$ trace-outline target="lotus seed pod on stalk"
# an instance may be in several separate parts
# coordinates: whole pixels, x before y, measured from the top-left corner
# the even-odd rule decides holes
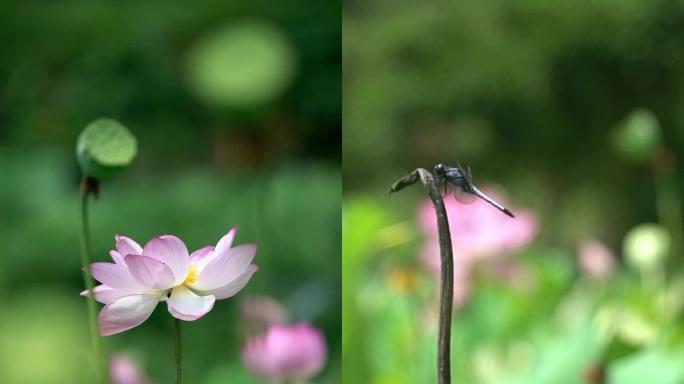
[[[614,129],[612,140],[613,147],[624,159],[637,163],[646,163],[651,160],[662,145],[662,134],[660,125],[657,118],[651,111],[643,109],[636,109],[628,114],[623,120],[618,123]]]
[[[78,137],[76,151],[77,160],[81,170],[85,176],[99,180],[107,179],[124,169],[133,161],[137,152],[137,142],[134,136],[127,128],[117,121],[109,118],[100,118],[90,123]]]

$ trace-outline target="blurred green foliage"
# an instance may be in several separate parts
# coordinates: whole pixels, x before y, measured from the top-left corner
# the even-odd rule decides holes
[[[453,324],[452,363],[454,378],[467,383],[592,383],[587,376],[592,369],[602,369],[611,382],[643,382],[657,369],[664,383],[676,383],[684,379],[684,333],[679,320],[684,312],[684,286],[681,274],[673,274],[669,283],[659,279],[658,274],[639,277],[640,270],[622,268],[609,279],[598,281],[582,276],[572,254],[568,251],[537,244],[514,257],[518,267],[525,271],[523,284],[512,284],[482,270],[476,273],[471,296],[463,307],[457,308]],[[343,374],[345,381],[376,383],[409,383],[434,381],[436,369],[436,326],[437,322],[436,279],[417,264],[413,245],[421,240],[415,230],[409,230],[396,244],[382,241],[388,229],[398,225],[399,215],[389,212],[395,205],[363,198],[345,200],[343,211]],[[397,278],[397,271],[410,276],[409,280]]]
[[[472,273],[473,287],[467,302],[454,313],[452,358],[454,383],[589,383],[684,382],[684,353],[681,300],[682,258],[682,189],[681,154],[684,149],[684,29],[684,5],[665,1],[603,1],[595,2],[470,0],[454,2],[401,2],[377,1],[346,1],[343,11],[344,115],[343,144],[343,356],[345,381],[376,384],[434,382],[436,369],[436,278],[420,264],[418,254],[423,242],[417,217],[418,204],[426,197],[419,186],[387,198],[387,189],[394,181],[415,168],[457,162],[472,166],[475,183],[506,191],[509,203],[534,210],[540,220],[539,234],[529,247],[503,261],[520,269],[528,285],[516,286],[482,265]],[[665,252],[648,272],[624,263],[623,240],[630,229],[644,223],[656,223],[660,235],[654,243],[640,244],[637,259],[652,251]],[[582,268],[577,251],[586,239],[600,239],[617,255],[617,265],[610,278],[594,282]],[[669,236],[671,247],[660,242]]]
[[[10,1],[0,3],[0,148],[0,243],[0,382],[9,384],[92,383],[85,299],[78,296],[82,286],[79,258],[79,173],[74,155],[77,136],[89,122],[103,116],[117,119],[137,137],[138,153],[130,168],[101,185],[100,197],[91,206],[91,228],[95,261],[107,261],[117,232],[143,243],[156,234],[172,233],[183,239],[191,250],[214,243],[233,226],[238,226],[236,243],[256,242],[259,248],[255,261],[261,269],[238,296],[219,303],[200,321],[184,323],[184,378],[188,383],[259,382],[244,370],[239,353],[245,336],[239,333],[240,301],[251,294],[268,295],[286,304],[296,320],[308,320],[325,332],[330,353],[326,369],[315,382],[340,383],[340,201],[341,191],[340,158],[340,3],[303,0],[276,4],[268,1],[222,2],[203,0],[194,2]],[[208,101],[195,93],[188,71],[188,55],[216,32],[249,21],[280,32],[297,66],[277,61],[266,45],[261,52],[261,69],[284,70],[289,77],[279,85],[277,76],[257,79],[232,96],[243,101],[229,105]],[[125,333],[103,339],[105,350],[130,355],[156,384],[173,381],[173,322],[162,304],[147,322]],[[255,101],[269,86],[277,90]]]

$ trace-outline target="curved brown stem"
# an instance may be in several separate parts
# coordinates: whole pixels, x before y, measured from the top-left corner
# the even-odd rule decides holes
[[[453,299],[453,265],[452,244],[446,211],[442,197],[434,178],[430,172],[422,168],[418,168],[393,184],[390,190],[390,194],[413,184],[420,180],[426,189],[434,207],[437,219],[440,249],[441,270],[440,281],[440,306],[438,340],[438,357],[437,361],[438,375],[438,384],[450,384],[450,346]]]

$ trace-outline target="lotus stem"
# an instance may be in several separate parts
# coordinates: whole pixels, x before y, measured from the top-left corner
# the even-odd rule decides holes
[[[84,177],[81,190],[81,219],[82,223],[81,234],[81,259],[83,274],[84,284],[88,292],[87,305],[90,328],[91,341],[94,354],[96,361],[100,384],[109,384],[109,378],[106,367],[101,348],[99,330],[96,311],[97,312],[95,296],[93,291],[94,285],[89,267],[92,263],[92,258],[90,234],[89,221],[89,195],[97,193],[97,181]]]
[[[422,168],[418,168],[393,184],[390,190],[390,194],[413,184],[420,180],[424,186],[431,200],[436,213],[439,237],[441,267],[440,272],[440,304],[438,336],[437,373],[438,384],[451,384],[451,370],[450,351],[453,298],[453,265],[452,244],[447,215],[442,196],[433,175],[428,171]]]
[[[181,362],[182,354],[181,350],[182,344],[182,339],[180,319],[174,318],[175,338],[175,357],[176,375],[176,379],[175,384],[181,384]]]

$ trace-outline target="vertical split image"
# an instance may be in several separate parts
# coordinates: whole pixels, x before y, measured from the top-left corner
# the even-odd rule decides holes
[[[431,1],[178,1],[149,2],[8,0],[0,4],[0,247],[0,384],[684,384],[684,175],[681,159],[684,147],[684,6],[667,1],[507,2],[497,0]]]

